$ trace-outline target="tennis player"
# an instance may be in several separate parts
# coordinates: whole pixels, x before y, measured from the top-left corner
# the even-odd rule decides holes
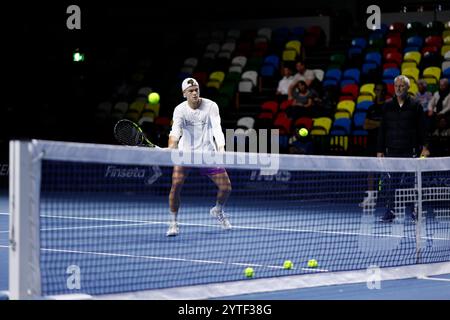
[[[182,92],[186,100],[174,108],[172,129],[169,135],[168,147],[185,151],[202,151],[206,152],[217,151],[225,151],[225,141],[220,122],[221,122],[218,105],[211,100],[200,97],[199,86],[198,82],[192,78],[187,78],[182,83]],[[218,189],[216,201],[216,205],[210,210],[210,215],[216,218],[224,229],[231,229],[231,225],[224,213],[224,206],[228,198],[231,191],[231,182],[225,169],[216,167],[214,168],[200,168],[200,174],[208,176],[216,185]],[[178,212],[180,205],[180,193],[185,180],[191,169],[184,166],[174,166],[172,178],[172,185],[169,197],[169,209],[171,218],[168,230],[166,236],[176,236],[179,232],[179,228],[177,220]]]

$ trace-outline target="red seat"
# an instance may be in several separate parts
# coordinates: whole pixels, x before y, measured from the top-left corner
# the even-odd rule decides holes
[[[385,55],[385,62],[392,62],[397,64],[397,67],[401,67],[400,66],[402,62],[402,58],[403,58],[401,53],[397,52],[390,52]]]
[[[386,46],[389,47],[399,49],[403,48],[402,47],[402,41],[400,37],[395,36],[391,37],[393,36],[386,38]]]
[[[294,126],[297,128],[305,127],[309,132],[310,131],[313,125],[313,119],[308,117],[301,117],[296,120]]]
[[[280,105],[280,110],[283,111],[287,109],[287,108],[293,104],[294,100],[287,100],[283,101]]]
[[[278,113],[278,103],[275,101],[266,101],[261,105],[261,109],[265,111],[269,111],[273,113],[274,115],[277,111]]]
[[[436,47],[441,48],[442,46],[442,37],[440,36],[429,36],[425,38],[425,45],[431,47]]]
[[[279,129],[280,131],[280,135],[288,135],[292,132],[291,131],[292,120],[287,117],[286,113],[282,112],[280,112],[277,116],[274,122],[274,127]]]
[[[358,85],[354,84],[348,84],[341,88],[341,94],[340,101],[343,100],[347,100],[349,99],[354,100],[358,97],[359,89]],[[341,98],[345,98],[346,99],[341,99]]]

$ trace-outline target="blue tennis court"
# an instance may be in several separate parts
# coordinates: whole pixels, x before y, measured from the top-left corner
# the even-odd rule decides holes
[[[376,282],[436,275],[449,273],[450,247],[450,188],[441,182],[450,176],[446,162],[385,159],[310,157],[307,162],[303,157],[278,156],[278,170],[263,170],[261,165],[238,163],[226,168],[233,189],[224,209],[234,227],[227,231],[208,213],[215,204],[219,188],[196,168],[184,182],[178,219],[180,234],[175,237],[165,237],[169,223],[168,196],[171,192],[173,164],[179,159],[168,150],[152,151],[140,148],[34,141],[31,145],[18,142],[14,144],[15,155],[20,156],[20,151],[33,150],[20,164],[31,162],[13,182],[14,198],[24,212],[12,212],[10,217],[15,230],[14,242],[19,250],[12,252],[11,261],[18,263],[21,252],[26,252],[28,271],[11,275],[11,279],[25,279],[37,297],[80,293],[103,298],[110,298],[141,293],[140,298],[204,299],[293,289],[310,290],[354,283],[367,283],[368,278]],[[388,202],[395,208],[396,220],[388,223],[380,221]],[[370,202],[363,202],[370,180],[379,183]],[[293,261],[293,268],[283,268],[285,260]],[[254,270],[250,278],[243,273],[248,267]],[[413,220],[414,211],[420,215]],[[308,263],[317,260],[317,266]]]
[[[172,278],[171,287],[190,285],[196,278],[196,273],[201,273],[204,283],[244,280],[243,268],[250,266],[255,270],[255,277],[246,281],[267,277],[275,277],[301,273],[313,273],[360,268],[359,259],[353,259],[355,265],[341,265],[334,261],[335,257],[348,255],[351,248],[371,247],[369,242],[374,240],[363,230],[329,225],[326,220],[333,221],[333,217],[310,209],[304,211],[309,213],[293,219],[294,210],[281,210],[273,204],[267,203],[257,210],[251,210],[244,204],[230,203],[228,210],[235,229],[226,232],[207,214],[209,205],[200,206],[186,199],[184,203],[185,211],[180,218],[181,234],[174,238],[164,237],[167,226],[167,213],[159,211],[135,212],[128,210],[128,219],[115,219],[120,209],[119,202],[125,208],[136,207],[137,198],[127,202],[116,195],[114,208],[91,214],[84,211],[82,215],[71,212],[62,212],[44,217],[42,221],[42,229],[51,231],[54,239],[78,237],[70,246],[54,241],[50,247],[42,241],[42,258],[43,270],[50,270],[47,278],[53,279],[42,283],[43,287],[53,292],[66,292],[67,264],[69,260],[92,278],[84,279],[89,285],[83,289],[91,294],[96,294],[96,288],[102,288],[102,295],[106,286],[112,282],[121,287],[127,286],[133,290],[147,290],[150,282],[153,289],[167,286],[167,281]],[[225,299],[279,299],[283,300],[298,299],[450,299],[450,281],[448,275],[436,278],[445,280],[439,281],[426,279],[406,279],[382,282],[380,290],[369,290],[366,283],[348,284],[225,297]],[[2,214],[0,218],[0,252],[1,258],[0,290],[7,290],[7,233],[8,215]],[[415,230],[413,223],[406,223],[404,231],[404,236],[398,249],[400,253],[411,247]],[[340,209],[341,218],[350,221],[361,219],[360,209],[342,205]],[[89,207],[106,208],[113,205],[108,200],[100,201],[97,196],[97,200],[85,200],[84,204]],[[130,266],[128,270],[117,270],[117,274],[105,273],[101,270],[110,270],[107,266]],[[322,245],[315,248],[313,257],[312,249],[304,246],[319,237]],[[171,273],[187,267],[192,274],[171,277]],[[267,211],[282,212],[284,217],[274,216],[269,219],[261,214]],[[307,262],[311,257],[319,261],[319,268],[307,268]],[[292,260],[295,266],[291,271],[281,268],[286,259]],[[373,221],[372,227],[389,231],[390,226]],[[67,203],[69,199],[51,199],[52,207],[60,201]],[[2,196],[2,213],[6,213],[6,197]],[[156,206],[153,198],[153,207],[163,207],[166,199],[160,199],[162,206]],[[114,239],[120,239],[120,245],[113,247]],[[208,244],[206,250],[202,250],[204,242]],[[283,248],[283,243],[289,243],[289,248]],[[341,206],[334,205],[333,213]],[[90,243],[89,239],[96,239],[96,243]],[[288,221],[285,226],[278,221]],[[292,247],[299,249],[292,254]],[[225,247],[229,250],[214,250]],[[363,263],[372,263],[366,258]],[[384,253],[381,245],[379,254]],[[71,221],[68,226],[63,221]],[[414,249],[409,254],[414,257]],[[361,223],[348,223],[355,226]],[[211,275],[205,277],[205,272]]]

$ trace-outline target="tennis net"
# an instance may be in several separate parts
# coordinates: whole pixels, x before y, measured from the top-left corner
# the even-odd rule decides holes
[[[390,278],[449,272],[450,250],[450,158],[404,159],[259,154],[229,152],[215,159],[214,165],[226,168],[233,188],[225,208],[233,228],[227,231],[208,213],[215,204],[217,190],[213,182],[200,170],[212,166],[205,154],[186,152],[183,156],[177,151],[132,147],[33,140],[10,142],[10,298],[35,298],[79,294],[100,298],[157,298],[192,299],[333,283],[349,279],[346,271],[358,275],[353,281],[365,281],[369,269],[391,270]],[[178,220],[181,233],[175,237],[165,237],[169,222],[168,196],[171,188],[174,164],[192,168],[183,186]],[[388,207],[395,216],[387,222],[382,219]],[[243,269],[253,267],[253,277],[247,278]],[[292,261],[294,267],[287,269],[282,266],[286,260]],[[307,264],[312,259],[317,260],[317,266]]]

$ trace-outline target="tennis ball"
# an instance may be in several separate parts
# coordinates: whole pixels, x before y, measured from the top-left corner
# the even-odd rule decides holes
[[[299,135],[303,137],[306,137],[308,134],[308,130],[306,128],[303,128],[299,129]]]
[[[308,262],[308,267],[311,268],[316,268],[318,266],[318,262],[314,259],[310,259]]]
[[[293,264],[292,261],[288,260],[286,260],[283,265],[284,269],[291,269],[293,268]]]
[[[245,276],[249,278],[252,277],[253,277],[254,273],[254,272],[253,268],[249,267],[245,269],[244,272]]]
[[[157,104],[159,102],[160,98],[159,94],[157,92],[153,92],[149,94],[148,99],[151,105],[152,104]]]

